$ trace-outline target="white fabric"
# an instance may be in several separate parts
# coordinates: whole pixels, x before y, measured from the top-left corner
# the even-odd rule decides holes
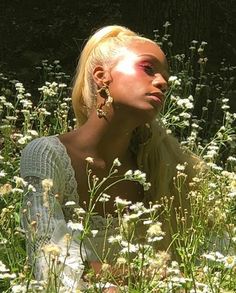
[[[66,223],[71,219],[72,213],[72,209],[65,205],[66,202],[71,201],[78,203],[77,184],[71,162],[64,145],[62,144],[57,136],[50,136],[36,139],[27,145],[22,152],[21,161],[21,175],[27,182],[35,187],[36,191],[27,192],[23,201],[22,224],[27,236],[27,248],[30,260],[33,265],[36,279],[41,280],[47,278],[47,262],[45,256],[42,252],[42,247],[47,243],[54,244],[60,247],[61,252],[59,260],[63,263],[66,258],[63,271],[60,276],[63,284],[72,292],[78,288],[82,288],[84,285],[81,279],[84,267],[81,256],[89,262],[98,260],[103,257],[104,237],[106,232],[106,239],[114,233],[114,229],[117,224],[114,220],[108,231],[105,230],[106,223],[106,219],[100,216],[93,216],[91,220],[91,229],[99,231],[95,237],[88,238],[83,242],[82,251],[78,238],[78,234],[74,233],[67,227]],[[53,179],[53,186],[49,198],[49,208],[44,205],[42,182],[43,179]],[[65,234],[72,234],[72,240],[67,254],[68,248],[65,239]],[[31,224],[33,220],[37,222],[36,234],[33,236]],[[109,248],[109,255],[106,259],[112,259],[116,250]],[[54,198],[56,193],[59,198]],[[109,246],[107,241],[106,246]]]

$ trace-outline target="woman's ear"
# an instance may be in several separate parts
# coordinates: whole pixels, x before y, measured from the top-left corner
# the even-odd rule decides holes
[[[106,84],[110,83],[111,79],[111,76],[109,71],[102,66],[96,66],[93,71],[93,77],[94,81],[100,89],[105,84]]]

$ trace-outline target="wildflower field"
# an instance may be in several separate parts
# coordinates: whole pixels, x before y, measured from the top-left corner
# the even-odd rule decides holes
[[[169,82],[170,86],[161,118],[168,130],[176,135],[184,148],[188,148],[206,162],[207,172],[200,173],[191,184],[198,187],[188,194],[191,204],[191,214],[175,211],[179,230],[173,237],[173,245],[180,256],[178,260],[172,260],[167,251],[155,251],[153,244],[165,237],[159,217],[160,206],[164,207],[164,217],[169,218],[172,200],[164,197],[159,202],[151,204],[148,208],[141,203],[133,204],[127,200],[116,199],[117,215],[120,227],[114,235],[110,235],[108,241],[120,247],[120,253],[114,256],[113,267],[104,260],[101,272],[98,276],[84,264],[87,287],[83,292],[104,292],[101,284],[111,283],[116,285],[121,292],[139,293],[152,292],[236,292],[236,122],[236,114],[230,110],[230,97],[234,96],[235,76],[236,67],[228,65],[223,60],[217,72],[208,72],[205,52],[206,42],[191,41],[189,54],[173,54],[171,41],[168,34],[161,38],[156,30],[155,40],[164,48],[169,60],[171,75]],[[37,68],[40,78],[40,84],[30,93],[19,80],[12,79],[10,75],[0,73],[0,256],[0,292],[63,292],[67,292],[59,282],[62,269],[56,269],[60,253],[59,248],[54,246],[41,247],[44,252],[50,256],[50,267],[48,280],[39,282],[35,280],[26,254],[25,243],[25,232],[20,225],[20,214],[23,195],[35,189],[20,177],[19,166],[21,151],[27,143],[37,137],[61,133],[73,129],[75,123],[71,105],[70,91],[71,77],[64,73],[59,61],[50,62],[44,59]],[[97,231],[90,231],[89,222],[93,207],[92,203],[84,215],[82,210],[75,210],[79,215],[77,223],[67,223],[72,231],[77,230],[81,231],[81,239],[90,233],[95,235]],[[96,194],[97,186],[103,183],[95,180],[89,169],[92,158],[88,158],[88,179],[90,183],[90,194],[105,205],[109,198],[106,193]],[[122,179],[138,181],[148,188],[144,173],[137,171],[127,172]],[[142,224],[146,227],[144,237],[146,241],[138,241],[135,235],[136,227]],[[178,165],[176,183],[181,185],[185,177],[183,165]],[[114,176],[116,170],[121,163],[116,158],[106,178]],[[37,226],[34,221],[30,222],[33,233],[37,234]],[[191,217],[191,225],[186,225],[186,217]],[[50,188],[50,182],[46,182],[46,188]],[[74,206],[69,201],[67,206]]]

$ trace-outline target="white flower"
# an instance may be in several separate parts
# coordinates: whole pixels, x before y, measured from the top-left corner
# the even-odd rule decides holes
[[[84,159],[88,162],[86,163],[93,164],[94,163],[94,159],[91,157],[86,157],[86,159]]]
[[[5,116],[6,119],[10,121],[16,121],[18,117],[14,116]]]
[[[127,262],[127,260],[123,257],[118,257],[116,263],[118,265],[126,264]]]
[[[36,137],[37,135],[38,137],[38,132],[34,130],[28,130],[27,132],[31,135]]]
[[[128,170],[124,175],[125,178],[128,179],[132,179],[133,173],[133,171],[132,170]]]
[[[189,95],[188,98],[188,100],[193,102],[194,100],[193,96],[191,95]]]
[[[64,83],[61,83],[57,86],[60,88],[64,88],[68,86]]]
[[[27,143],[29,139],[30,139],[33,137],[26,135],[25,136],[19,139],[18,142],[19,144],[23,145]]]
[[[40,114],[47,116],[51,115],[50,111],[49,113],[45,108],[39,108],[38,111]]]
[[[192,116],[188,113],[184,112],[182,113],[180,113],[179,116],[185,118],[186,119],[190,119],[191,117]]]
[[[131,204],[133,202],[129,201],[125,200],[127,199],[121,199],[120,197],[116,197],[115,200],[115,204],[118,206],[125,207]]]
[[[121,164],[118,158],[115,158],[113,162],[113,165],[118,167],[122,165]]]
[[[193,104],[194,103],[189,102],[185,104],[185,107],[188,109],[192,109],[194,107]]]
[[[142,172],[139,170],[135,170],[133,175],[135,176],[133,177],[140,178],[146,178],[146,174]]]
[[[142,210],[143,206],[144,206],[143,202],[137,202],[129,207],[131,208],[129,209],[136,211]]]
[[[8,243],[8,240],[4,238],[0,241],[0,245],[4,245]],[[1,271],[1,270],[0,269],[0,271]]]
[[[170,81],[170,83],[175,81],[176,79],[177,81],[177,76],[170,76],[168,80],[169,83]]]
[[[148,237],[147,241],[149,242],[147,243],[151,243],[159,241],[163,239],[163,236],[155,236],[153,237]]]
[[[227,161],[234,162],[236,162],[236,157],[230,156],[227,158]]]
[[[108,239],[109,244],[110,243],[114,243],[117,242],[116,238],[114,236],[110,236]]]
[[[194,106],[192,102],[188,99],[179,99],[178,98],[177,105],[184,109],[192,109]]]
[[[184,171],[186,167],[186,166],[182,164],[178,164],[176,167],[177,170],[180,171]]]
[[[15,180],[17,188],[18,187],[23,187],[27,186],[28,183],[22,178],[17,176],[14,176],[14,180]]]
[[[103,193],[99,199],[99,202],[108,202],[111,197],[111,196],[105,193]]]
[[[236,190],[234,191],[233,191],[229,193],[228,194],[229,197],[234,198],[236,197]]]
[[[70,220],[67,224],[67,227],[73,230],[74,232],[74,230],[83,231],[84,228],[82,223],[74,223],[71,221]]]
[[[22,193],[25,191],[22,189],[18,188],[14,188],[10,191],[13,193]]]
[[[29,184],[28,187],[28,191],[30,191],[35,192],[36,190],[36,189],[33,185]]]
[[[152,224],[152,220],[144,220],[143,223],[144,225],[148,225]]]
[[[215,183],[211,182],[210,182],[208,186],[213,189],[217,188],[217,185]]]
[[[198,129],[200,126],[198,124],[194,123],[191,124],[192,128]]]
[[[4,177],[8,174],[4,171],[2,169],[0,172],[0,178],[3,177]]]
[[[9,272],[9,268],[8,270],[4,263],[2,263],[1,259],[0,261],[0,272],[5,273],[5,272]]]
[[[2,273],[4,274],[0,274],[0,280],[3,279],[15,279],[16,278],[16,274],[14,273]],[[25,290],[24,292],[26,292]]]
[[[75,208],[74,210],[76,214],[80,216],[81,215],[86,214],[86,211],[82,208],[78,207],[80,208]]]
[[[139,219],[139,218],[142,213],[143,212],[139,212],[137,213],[129,214],[125,214],[123,217],[124,222],[132,222],[138,219]]]
[[[148,228],[147,233],[150,236],[161,236],[165,234],[162,230],[161,227],[162,224],[159,222],[157,222],[153,224]]]
[[[181,85],[181,79],[177,79],[179,78],[176,76],[170,76],[168,80],[168,82],[170,85],[177,86]]]
[[[208,165],[206,166],[208,166],[214,170],[217,171],[221,171],[224,169],[221,167],[216,165],[215,163],[210,162],[206,164]],[[204,155],[203,158],[205,157]]]
[[[167,28],[172,24],[168,21],[167,20],[163,26],[165,28]]]
[[[143,183],[144,192],[145,191],[146,191],[150,189],[151,185],[151,183],[147,182],[148,183]]]
[[[230,107],[229,105],[224,105],[226,104],[222,105],[221,109],[223,110],[227,110],[231,108]]]
[[[135,170],[133,174],[133,179],[138,181],[140,184],[144,184],[146,181],[146,174],[142,172],[139,170]]]
[[[225,267],[230,269],[234,267],[236,264],[236,256],[227,256],[223,259],[224,265]]]
[[[222,103],[228,103],[229,101],[229,99],[228,98],[224,98],[223,100],[222,98]]]
[[[0,102],[5,103],[6,101],[6,97],[4,96],[0,96]]]
[[[138,245],[135,245],[131,243],[129,243],[126,241],[121,241],[121,245],[123,248],[121,249],[121,253],[128,253],[126,252],[130,253],[135,252],[138,250]]]
[[[51,82],[45,82],[45,85],[40,88],[37,89],[42,92],[44,96],[46,96],[53,97],[57,95],[58,89],[58,84],[55,82],[49,83]]]
[[[23,108],[32,108],[32,102],[29,100],[25,99],[21,99],[20,102],[22,104]],[[24,109],[22,109],[21,112],[27,114],[29,114],[29,111]]]
[[[14,107],[12,103],[10,102],[6,102],[5,101],[4,106],[8,108],[14,109]]]
[[[16,82],[15,85],[15,87],[17,90],[24,89],[23,83],[19,82]]]
[[[92,236],[95,237],[97,235],[98,231],[99,230],[91,230]]]
[[[115,236],[111,236],[108,238],[108,242],[110,243],[114,243],[119,242],[122,240],[122,236],[121,235],[117,235]]]
[[[221,262],[225,261],[224,260],[224,255],[217,251],[216,252],[204,253],[202,256],[202,257],[212,261]]]
[[[65,204],[65,206],[73,206],[77,204],[73,201],[67,201]]]

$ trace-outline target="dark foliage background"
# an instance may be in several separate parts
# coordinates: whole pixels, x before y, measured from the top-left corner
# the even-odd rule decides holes
[[[234,46],[236,42],[236,0],[230,0],[131,0],[127,1],[123,0],[112,1],[108,0],[99,1],[91,0],[84,1],[78,0],[43,0],[39,1],[31,0],[0,0],[0,71],[10,72],[23,82],[33,83],[36,78],[36,72],[32,69],[40,63],[42,59],[60,60],[64,70],[73,76],[78,56],[85,40],[93,31],[102,26],[110,24],[119,24],[127,26],[136,31],[149,37],[153,37],[153,30],[158,29],[163,33],[163,24],[167,21],[171,22],[170,32],[173,45],[173,53],[179,53],[187,52],[192,39],[208,42],[207,54],[210,71],[217,69],[223,57],[228,63],[235,64],[236,50]]]

